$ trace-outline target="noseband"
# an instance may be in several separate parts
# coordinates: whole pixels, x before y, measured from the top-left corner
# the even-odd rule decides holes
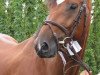
[[[66,50],[66,52],[61,52],[64,54],[68,53],[65,45],[71,41],[72,40],[73,40],[74,35],[75,37],[75,33],[79,24],[82,17],[82,14],[84,14],[84,28],[86,25],[87,16],[86,13],[86,7],[87,3],[86,0],[83,0],[83,3],[82,3],[78,13],[75,19],[72,23],[73,28],[72,26],[73,30],[69,36],[68,37],[69,32],[67,28],[65,27],[63,26],[65,25],[61,25],[55,22],[50,20],[46,20],[44,25],[48,25],[52,31],[54,38],[55,39],[57,39],[59,41],[57,43],[59,44],[57,45],[62,44],[63,44],[63,46]],[[70,47],[71,51],[75,54],[74,55],[77,59],[78,60],[74,59],[71,55],[71,58],[79,64],[81,65],[79,66],[81,66],[86,70],[88,70],[86,71],[90,74],[88,75],[92,75],[90,73],[90,69],[84,64],[80,57],[77,53],[73,47]],[[64,32],[66,37],[62,40],[64,41],[60,41],[56,38],[51,27],[51,25],[58,27],[62,32]],[[67,42],[66,43],[66,41],[67,41]]]

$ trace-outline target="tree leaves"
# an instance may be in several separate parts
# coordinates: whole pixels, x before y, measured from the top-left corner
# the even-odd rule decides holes
[[[96,73],[100,72],[100,1],[98,0],[96,0],[94,4],[95,8],[94,6],[94,12],[93,17],[94,15],[93,19],[93,23],[91,24],[90,33],[88,41],[88,46],[87,47],[85,61],[89,64],[92,69],[93,73],[93,75],[98,74]]]
[[[43,2],[41,1],[43,0],[8,0],[9,2],[9,6],[7,9],[5,3],[3,0],[1,1],[0,2],[0,32],[3,33],[7,34],[12,36],[19,41],[26,40],[24,39],[28,38],[32,35],[33,35],[39,25],[41,25],[41,24],[45,18],[46,14],[46,8]],[[7,10],[7,12],[4,11]]]

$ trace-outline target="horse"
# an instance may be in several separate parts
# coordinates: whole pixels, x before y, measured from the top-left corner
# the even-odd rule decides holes
[[[46,20],[43,24],[43,25],[36,34],[37,35],[34,35],[28,39],[20,43],[19,44],[16,40],[9,36],[8,35],[0,34],[0,75],[78,75],[80,66],[79,65],[79,64],[89,72],[88,68],[87,67],[82,61],[81,58],[82,60],[85,51],[86,43],[88,36],[90,24],[90,17],[91,5],[91,1],[89,0],[50,0],[46,0],[45,4],[46,3],[49,10],[49,14],[46,19]]]

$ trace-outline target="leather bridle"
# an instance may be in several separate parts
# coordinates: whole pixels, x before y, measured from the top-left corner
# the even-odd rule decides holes
[[[78,14],[77,14],[77,16],[76,16],[75,20],[73,21],[72,26],[74,27],[72,28],[73,31],[71,32],[71,34],[68,36],[69,32],[68,29],[62,25],[61,25],[55,22],[50,20],[46,20],[44,25],[48,25],[52,31],[52,34],[53,34],[55,40],[56,39],[57,40],[57,43],[59,47],[59,44],[63,44],[64,47],[65,48],[65,45],[70,42],[70,41],[73,40],[73,38],[75,36],[75,33],[79,24],[83,14],[84,15],[84,27],[86,26],[86,20],[87,20],[87,13],[86,13],[86,8],[87,8],[87,1],[86,0],[83,0],[83,3],[81,5],[80,9],[79,10]],[[71,56],[72,59],[77,62],[77,63],[80,64],[80,66],[82,66],[84,69],[87,70],[87,72],[89,73],[89,75],[92,75],[90,74],[90,69],[83,62],[80,57],[76,52],[73,47],[70,48],[71,50],[74,53],[74,56],[78,59],[77,60]],[[63,39],[63,41],[60,41],[55,37],[54,32],[53,32],[52,27],[51,27],[52,25],[58,27],[63,32],[65,33],[65,38]],[[65,52],[62,51],[63,54],[69,53],[68,52],[65,53]],[[86,29],[84,28],[84,29]],[[67,42],[66,42],[67,41]],[[66,50],[67,51],[67,50]]]

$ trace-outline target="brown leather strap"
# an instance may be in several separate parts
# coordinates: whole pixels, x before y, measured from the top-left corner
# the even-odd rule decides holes
[[[66,36],[69,32],[64,26],[64,25],[57,24],[56,22],[52,21],[45,21],[45,25],[53,25],[59,28],[59,29],[65,33]]]
[[[84,63],[83,62],[80,57],[76,52],[72,46],[70,46],[71,51],[75,54],[73,55],[78,59],[74,59],[72,56],[71,58],[75,61],[81,65],[79,66],[81,66],[86,70],[88,70],[86,71],[90,74],[88,75],[91,75],[90,70],[90,68]]]
[[[79,24],[83,13],[84,15],[84,22],[85,20],[84,26],[85,28],[86,22],[86,18],[87,20],[86,13],[86,0],[83,0],[83,2],[79,10],[78,14],[75,19],[72,23],[72,31],[70,35],[71,36],[67,36],[70,37],[72,40],[75,35],[76,29],[77,31],[77,27]],[[72,46],[70,44],[70,48],[74,54],[74,55],[76,58],[76,59],[71,56],[69,57],[73,58],[71,59],[77,62],[79,65],[80,63],[80,67],[81,66],[85,69],[86,69],[89,74],[90,75],[91,75],[90,70],[86,64],[84,63],[83,62],[80,57],[76,52]],[[66,36],[69,35],[69,32],[67,28],[65,27],[63,26],[65,25],[61,25],[53,21],[47,20],[46,22],[45,20],[45,25],[49,25],[51,28],[51,25],[58,27],[60,30],[64,32]],[[66,54],[65,51],[64,54]],[[68,43],[71,41],[67,42]],[[53,31],[52,30],[52,32],[53,32]],[[53,33],[53,35],[54,35],[54,34]],[[56,37],[56,39],[57,39],[57,38]],[[65,44],[66,44],[66,43],[65,42]]]

